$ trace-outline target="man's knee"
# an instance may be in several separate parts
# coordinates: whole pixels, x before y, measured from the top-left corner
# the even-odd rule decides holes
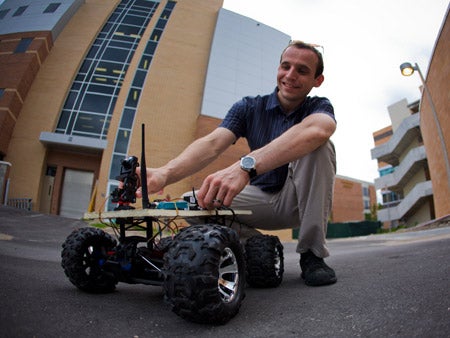
[[[303,176],[309,180],[310,177],[318,175],[323,177],[332,176],[336,175],[336,157],[335,153],[334,146],[331,141],[324,144],[311,153],[310,153],[295,161],[291,162],[290,167],[290,174],[295,177]]]

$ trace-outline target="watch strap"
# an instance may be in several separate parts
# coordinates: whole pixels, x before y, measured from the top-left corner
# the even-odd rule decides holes
[[[250,177],[250,179],[251,179],[257,176],[256,168],[255,170],[254,168],[249,171],[247,171]]]

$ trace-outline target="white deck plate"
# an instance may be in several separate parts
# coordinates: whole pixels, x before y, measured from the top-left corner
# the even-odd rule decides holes
[[[249,210],[201,210],[178,210],[156,209],[136,209],[132,210],[124,210],[101,212],[93,212],[85,213],[83,218],[87,220],[102,219],[124,218],[131,217],[152,217],[156,218],[165,217],[178,217],[182,218],[193,217],[221,216],[244,215],[251,215],[253,211]]]

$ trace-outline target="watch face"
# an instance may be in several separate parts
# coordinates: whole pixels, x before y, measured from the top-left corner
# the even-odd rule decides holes
[[[255,165],[255,160],[251,157],[246,157],[242,158],[241,164],[244,169],[253,169]]]

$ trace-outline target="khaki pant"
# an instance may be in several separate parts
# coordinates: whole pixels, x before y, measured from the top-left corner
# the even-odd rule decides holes
[[[274,230],[294,228],[299,228],[299,238],[296,252],[303,253],[310,250],[318,257],[328,257],[329,253],[326,244],[326,239],[327,222],[331,211],[336,165],[335,150],[331,140],[311,153],[289,164],[288,176],[282,190],[276,193],[268,193],[261,191],[257,186],[247,185],[234,199],[230,208],[252,210],[252,215],[236,215],[238,222],[243,224],[242,228],[237,225],[236,230],[241,231],[244,238],[256,233],[255,229]]]

